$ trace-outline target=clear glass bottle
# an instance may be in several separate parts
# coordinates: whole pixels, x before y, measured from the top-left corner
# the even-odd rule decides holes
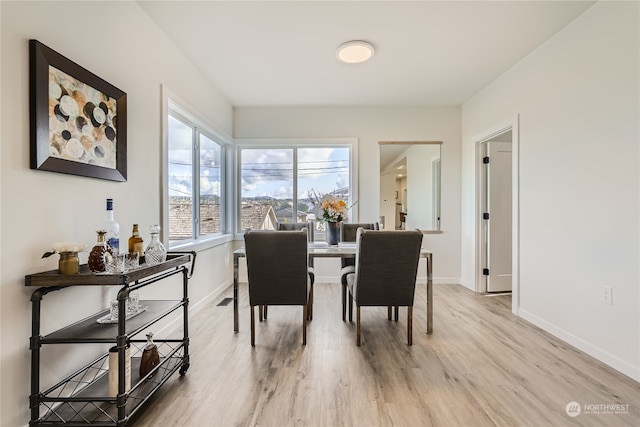
[[[158,350],[157,345],[152,341],[153,333],[149,332],[146,336],[147,336],[147,343],[144,348],[142,353],[140,365],[139,370],[139,374],[142,379],[145,376],[156,366],[160,363],[160,359]]]
[[[107,245],[111,248],[113,255],[118,255],[120,251],[119,242],[119,224],[115,221],[114,217],[113,204],[113,199],[109,198],[106,201],[106,210],[107,214],[103,229],[106,230],[106,241]]]
[[[143,238],[139,235],[139,228],[138,224],[133,224],[132,235],[128,240],[128,250],[129,254],[138,253],[141,258],[144,254]]]
[[[167,252],[166,249],[159,239],[160,227],[159,225],[151,225],[149,229],[151,236],[151,241],[147,247],[145,251],[145,261],[147,265],[155,265],[164,262],[166,259]]]
[[[105,254],[109,251],[105,240],[106,238],[106,230],[97,230],[97,242],[90,252],[88,258],[88,264],[90,271],[95,272],[105,272]]]

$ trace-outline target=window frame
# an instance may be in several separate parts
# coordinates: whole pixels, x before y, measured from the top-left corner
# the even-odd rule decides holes
[[[200,250],[215,246],[229,241],[233,238],[229,233],[229,202],[230,198],[229,183],[229,171],[230,167],[229,154],[233,145],[232,139],[219,130],[190,107],[177,96],[163,86],[163,114],[162,118],[163,126],[161,216],[162,227],[161,238],[169,250]],[[169,133],[168,128],[169,114],[194,130],[192,145],[192,196],[195,196],[192,212],[192,238],[169,243],[169,175],[168,171],[169,151]],[[199,235],[200,205],[199,197],[200,181],[200,166],[199,143],[201,133],[220,146],[220,158],[221,162],[220,179],[220,231],[205,235]]]
[[[350,197],[352,201],[348,214],[351,222],[358,222],[358,141],[358,137],[347,137],[343,138],[235,138],[233,163],[235,168],[234,179],[234,215],[233,226],[235,239],[242,239],[245,231],[241,229],[241,212],[240,205],[242,200],[241,181],[241,150],[246,148],[275,149],[339,147],[348,148],[350,160],[349,185]],[[297,150],[294,150],[293,160],[295,173],[297,174]],[[294,179],[294,194],[297,194],[297,179]]]

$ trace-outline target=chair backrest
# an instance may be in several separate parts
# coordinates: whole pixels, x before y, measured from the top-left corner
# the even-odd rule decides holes
[[[373,223],[340,223],[340,242],[356,242],[356,235],[358,228],[361,228],[371,230],[378,230],[379,226],[378,222]],[[351,258],[341,258],[341,267],[351,266],[355,264],[355,260]]]
[[[250,305],[306,305],[309,284],[308,277],[307,229],[297,231],[290,231],[258,230],[246,232],[244,236],[249,290]]]
[[[301,230],[306,228],[308,233],[308,240],[312,242],[314,241],[314,224],[311,222],[300,222],[296,223],[286,222],[282,222],[278,221],[276,224],[276,230],[281,231],[296,231]]]
[[[364,230],[358,230],[357,239],[357,250],[355,270],[355,283],[354,296],[358,305],[363,306],[371,305],[378,306],[406,306],[413,305],[417,272],[423,235],[420,230],[384,231]]]
[[[340,242],[356,242],[356,237],[357,229],[360,228],[372,230],[379,230],[379,222],[371,223],[346,223],[342,222],[344,223],[340,223]]]

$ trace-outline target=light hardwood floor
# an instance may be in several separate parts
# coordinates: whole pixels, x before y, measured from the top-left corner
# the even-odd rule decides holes
[[[316,426],[320,427],[347,426],[533,426],[640,426],[640,384],[511,314],[510,296],[481,296],[457,285],[434,285],[434,334],[426,335],[425,286],[417,286],[414,314],[414,345],[406,346],[406,309],[400,309],[400,322],[388,322],[385,308],[362,308],[362,347],[355,346],[355,324],[341,321],[340,285],[317,283],[315,288],[314,320],[308,324],[307,346],[301,346],[302,309],[297,307],[270,307],[268,321],[256,324],[256,348],[250,346],[249,311],[245,283],[240,287],[240,333],[233,333],[232,305],[216,306],[217,301],[203,308],[191,319],[191,366],[185,377],[173,376],[134,422],[134,426]],[[582,405],[629,405],[624,413],[582,413],[576,417],[567,416],[566,404],[574,401]]]

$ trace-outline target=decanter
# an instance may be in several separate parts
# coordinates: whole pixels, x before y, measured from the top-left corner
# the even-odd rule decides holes
[[[147,343],[144,348],[142,353],[140,365],[139,370],[139,374],[141,378],[145,377],[152,369],[160,363],[160,359],[158,350],[157,345],[152,341],[153,333],[149,332],[146,336],[147,336]]]
[[[151,236],[151,241],[147,247],[145,251],[145,261],[147,265],[155,265],[164,262],[166,259],[167,253],[166,249],[159,239],[160,227],[159,225],[151,225],[149,229]]]
[[[97,230],[97,243],[92,249],[88,257],[88,264],[90,271],[95,272],[104,272],[106,268],[105,267],[105,255],[108,251],[108,247],[106,241],[105,242],[107,232],[104,230]]]

